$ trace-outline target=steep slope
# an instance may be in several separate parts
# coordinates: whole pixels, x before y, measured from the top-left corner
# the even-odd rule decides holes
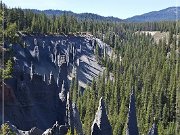
[[[125,19],[126,22],[149,22],[164,21],[175,21],[177,17],[178,21],[180,18],[180,7],[171,7],[158,11],[154,11],[140,15],[135,16]]]
[[[101,41],[96,39],[92,37],[80,36],[64,36],[60,35],[56,36],[37,36],[24,35],[22,38],[22,45],[14,44],[10,47],[12,50],[13,60],[14,58],[13,78],[9,79],[5,81],[5,90],[6,88],[5,97],[5,121],[9,121],[19,129],[24,130],[30,130],[33,126],[43,130],[51,127],[58,120],[58,124],[62,125],[66,124],[67,120],[66,115],[66,105],[67,99],[66,99],[71,79],[76,76],[78,77],[80,87],[85,88],[87,84],[91,83],[92,79],[102,73],[104,69],[98,62],[95,58],[94,49],[95,48],[94,41],[97,40],[97,44],[101,50],[110,46],[104,45]],[[0,95],[2,91],[0,88]],[[76,109],[74,113],[77,113]],[[0,109],[2,109],[1,104],[1,103]]]

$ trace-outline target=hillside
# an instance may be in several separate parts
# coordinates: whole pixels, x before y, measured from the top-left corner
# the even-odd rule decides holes
[[[30,9],[35,13],[43,13],[49,16],[54,16],[52,15],[60,16],[64,14],[65,14],[76,17],[77,19],[84,20],[88,20],[99,21],[103,21],[118,22],[122,22],[122,19],[120,19],[116,17],[111,16],[105,17],[97,14],[89,13],[82,13],[78,14],[71,11],[54,10],[48,9],[50,10],[44,10]]]
[[[180,18],[180,7],[171,7],[158,11],[154,11],[140,15],[134,16],[126,19],[123,21],[130,22],[147,22],[162,21],[175,21],[177,16],[178,21]]]
[[[82,13],[78,14],[71,11],[54,10],[48,9],[50,10],[44,10],[30,9],[35,13],[44,13],[49,16],[56,15],[56,16],[60,16],[64,14],[64,13],[70,15],[71,17],[71,15],[79,19],[84,20],[104,21],[117,22],[150,22],[167,21],[175,21],[177,16],[178,21],[180,18],[180,7],[171,7],[157,11],[154,11],[140,15],[138,15],[125,19],[120,19],[116,17],[110,16],[111,17],[106,17],[99,15],[91,13]]]

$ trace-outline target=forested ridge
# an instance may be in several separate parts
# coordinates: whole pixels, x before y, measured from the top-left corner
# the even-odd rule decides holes
[[[47,16],[44,14],[38,14],[34,13],[30,10],[23,10],[19,8],[10,8],[4,7],[1,1],[0,8],[0,23],[4,25],[5,46],[14,43],[18,43],[23,45],[21,38],[18,33],[21,32],[28,34],[48,34],[72,34],[76,35],[82,32],[88,32],[111,46],[114,52],[114,53],[111,59],[107,55],[103,55],[98,52],[98,47],[96,54],[97,58],[106,68],[102,75],[97,78],[94,78],[93,82],[85,89],[83,93],[80,91],[76,77],[72,81],[70,89],[70,96],[73,102],[76,102],[80,115],[83,126],[83,130],[86,135],[91,134],[91,126],[93,122],[98,105],[98,101],[102,96],[105,102],[107,113],[114,135],[121,135],[126,134],[126,128],[130,94],[132,89],[134,90],[135,96],[136,111],[139,134],[147,134],[153,123],[157,124],[159,135],[172,135],[179,134],[179,125],[180,119],[179,106],[178,102],[180,97],[178,93],[180,86],[180,52],[180,36],[175,35],[180,33],[180,22],[167,21],[161,22],[131,23],[118,23],[106,21],[80,20],[72,16],[65,14],[61,16]],[[149,33],[148,35],[139,33],[136,31],[154,31],[169,32],[169,36],[157,43]],[[4,69],[7,73],[6,77],[8,78],[11,71],[12,64],[11,51],[7,50],[6,60],[5,58],[6,66]],[[2,40],[2,26],[0,30]],[[4,15],[4,22],[3,19],[3,13]]]
[[[126,42],[121,44],[121,48],[118,52],[119,56],[122,56],[122,63],[119,58],[118,58],[111,62],[107,60],[107,69],[104,75],[93,81],[92,85],[86,89],[82,97],[81,95],[72,94],[74,102],[77,102],[80,112],[82,120],[84,123],[85,134],[89,134],[90,128],[90,123],[92,123],[95,113],[97,107],[97,103],[101,96],[103,96],[105,100],[107,106],[107,110],[110,121],[114,134],[122,134],[125,129],[127,118],[129,99],[130,92],[133,86],[136,94],[136,109],[138,120],[139,134],[146,134],[153,123],[155,118],[158,124],[158,128],[159,134],[175,134],[176,126],[176,91],[179,84],[179,74],[177,74],[179,67],[177,67],[177,63],[175,51],[171,50],[171,57],[167,58],[166,50],[166,46],[164,42],[160,42],[159,44],[153,44],[151,38],[144,36],[135,35],[130,39],[137,39],[135,40],[129,40]],[[78,91],[77,86],[73,86],[72,93],[77,93]],[[109,72],[112,72],[114,76],[113,80],[110,80]]]

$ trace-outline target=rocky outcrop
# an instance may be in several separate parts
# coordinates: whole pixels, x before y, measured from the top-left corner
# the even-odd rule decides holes
[[[148,133],[148,135],[158,135],[158,130],[155,122],[150,129]]]
[[[99,106],[97,111],[95,117],[93,124],[91,128],[91,135],[112,135],[112,128],[108,119],[108,117],[106,113],[105,103],[104,102],[102,96],[99,101]]]
[[[8,125],[8,126],[12,132],[16,134],[17,135],[63,135],[67,134],[68,130],[68,127],[64,125],[59,125],[57,121],[55,124],[51,127],[53,128],[50,128],[43,132],[41,129],[39,129],[36,127],[31,128],[29,131],[25,131],[17,129],[17,127],[13,125],[9,122],[4,123],[7,125]]]
[[[132,90],[130,97],[129,109],[128,114],[128,120],[127,124],[126,135],[138,135],[139,133],[138,134],[137,119],[136,114],[135,99],[134,90]]]
[[[10,123],[11,122],[7,122],[4,124],[8,125],[8,126],[12,132],[16,134],[17,135],[42,135],[43,133],[43,131],[35,127],[32,128],[28,131],[24,131],[17,129],[18,128]]]
[[[42,135],[43,131],[35,127],[34,127],[29,131],[25,131],[25,135]]]
[[[42,135],[63,135],[67,134],[68,130],[68,127],[64,125],[60,125],[56,122],[53,126],[53,127],[46,130]]]

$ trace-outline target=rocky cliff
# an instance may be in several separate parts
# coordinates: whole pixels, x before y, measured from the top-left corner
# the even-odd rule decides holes
[[[111,52],[110,47],[98,39],[88,36],[81,36],[45,35],[41,36],[31,35],[27,35],[21,34],[21,44],[13,44],[9,45],[6,42],[8,49],[12,50],[13,62],[13,69],[12,78],[5,81],[4,87],[5,105],[4,112],[5,110],[5,121],[10,121],[14,125],[20,130],[25,131],[30,131],[33,126],[44,131],[49,128],[53,128],[52,127],[54,123],[58,123],[58,126],[62,125],[71,125],[71,129],[75,128],[79,134],[83,134],[82,127],[78,111],[75,104],[70,101],[68,93],[71,80],[75,75],[75,73],[78,78],[80,87],[85,88],[87,84],[91,83],[92,79],[102,73],[104,69],[98,62],[95,57],[95,48],[97,44],[102,55],[105,49],[110,56]],[[0,93],[2,96],[2,87],[0,87]],[[0,106],[0,110],[2,113],[2,103]]]

